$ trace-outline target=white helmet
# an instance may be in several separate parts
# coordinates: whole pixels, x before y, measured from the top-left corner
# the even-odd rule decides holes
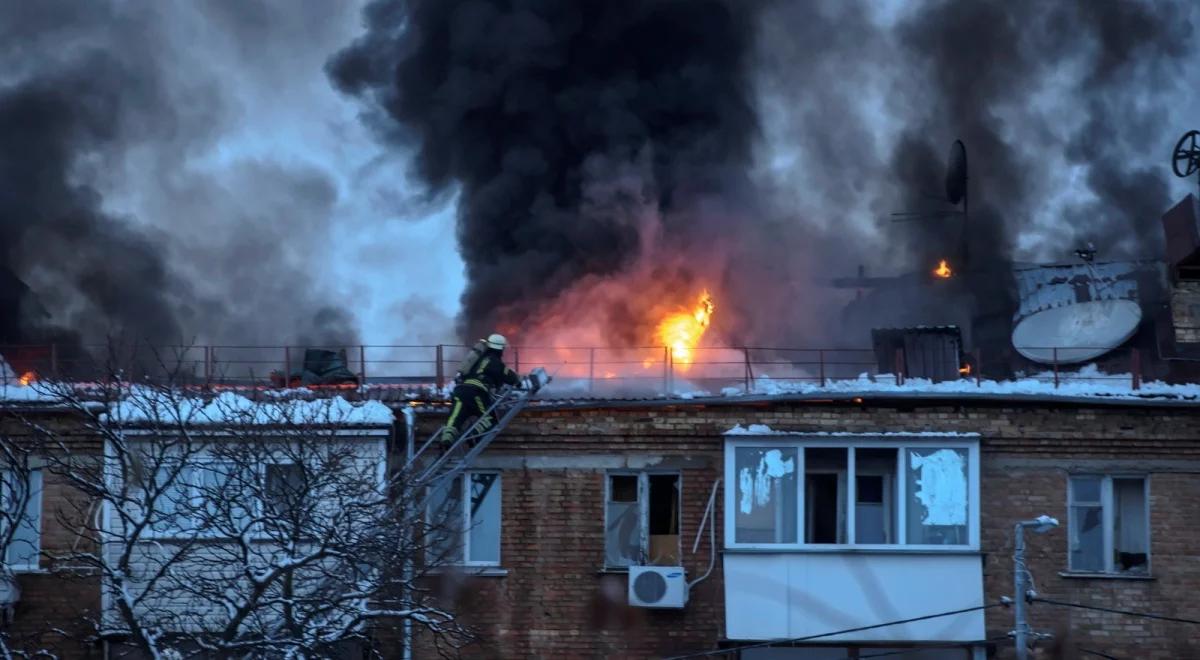
[[[492,334],[486,339],[485,344],[490,348],[502,351],[506,348],[507,342],[506,338],[499,334]]]

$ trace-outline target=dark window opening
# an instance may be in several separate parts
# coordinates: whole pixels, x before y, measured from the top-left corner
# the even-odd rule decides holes
[[[807,448],[805,452],[806,508],[806,542],[816,544],[833,544],[846,542],[845,533],[844,493],[847,462],[847,450],[843,448]]]
[[[678,565],[680,560],[679,553],[679,500],[678,475],[650,475],[648,480],[649,484],[648,507],[649,546],[650,563],[658,565]]]

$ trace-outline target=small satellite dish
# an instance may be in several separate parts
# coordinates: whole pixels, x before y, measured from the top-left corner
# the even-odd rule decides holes
[[[1173,155],[1172,164],[1175,175],[1181,178],[1185,178],[1200,170],[1200,146],[1198,142],[1200,138],[1200,131],[1192,130],[1184,134],[1176,144]]]
[[[1093,359],[1118,347],[1134,335],[1142,318],[1141,306],[1134,301],[1126,299],[1096,300],[1043,309],[1030,314],[1018,322],[1012,333],[1012,345],[1022,355],[1032,361],[1045,364],[1071,364]]]
[[[946,200],[952,204],[958,204],[966,196],[967,182],[967,162],[965,146],[961,140],[955,140],[950,150],[945,182]]]

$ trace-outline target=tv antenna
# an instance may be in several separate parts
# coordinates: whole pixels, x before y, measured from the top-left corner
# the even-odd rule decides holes
[[[951,146],[946,169],[944,197],[938,197],[955,206],[961,205],[961,209],[951,209],[936,211],[904,212],[890,214],[894,222],[936,219],[959,216],[962,220],[961,233],[961,265],[965,265],[968,259],[966,228],[969,215],[968,173],[967,156],[964,143],[960,139],[956,139]]]
[[[1183,135],[1177,143],[1173,152],[1172,167],[1175,174],[1181,178],[1186,178],[1200,170],[1200,131],[1190,130]]]

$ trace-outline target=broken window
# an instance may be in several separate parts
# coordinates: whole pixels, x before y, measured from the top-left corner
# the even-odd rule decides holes
[[[494,566],[500,564],[501,522],[501,476],[494,472],[469,472],[465,477],[458,477],[448,482],[444,480],[434,487],[430,497],[429,516],[433,541],[428,559],[435,564],[456,564]]]
[[[680,561],[679,512],[679,474],[640,473],[636,474],[608,474],[605,513],[605,566],[610,567],[627,567],[633,565],[678,565]]]
[[[979,449],[974,445],[949,446],[920,439],[906,443],[888,439],[866,439],[857,442],[838,439],[780,439],[772,446],[753,446],[765,440],[731,440],[725,469],[728,487],[727,544],[773,544],[802,546],[859,545],[969,546],[977,543],[978,525],[972,518],[978,508],[971,495],[978,492],[978,470],[972,463]]]
[[[847,454],[847,448],[807,447],[804,454],[805,478],[805,505],[806,511],[805,542],[815,544],[835,544],[846,543],[846,512],[845,505]]]
[[[969,501],[967,452],[961,448],[907,448],[906,452],[905,471],[907,499],[907,543],[921,545],[963,545],[968,543],[968,519]]]
[[[1068,496],[1070,512],[1069,529],[1069,570],[1082,572],[1147,574],[1149,570],[1149,542],[1147,480],[1143,477],[1075,476],[1070,479]]]
[[[767,544],[796,543],[798,523],[798,449],[794,447],[735,447],[734,452],[734,474],[731,484],[735,486],[734,508],[735,543]]]

